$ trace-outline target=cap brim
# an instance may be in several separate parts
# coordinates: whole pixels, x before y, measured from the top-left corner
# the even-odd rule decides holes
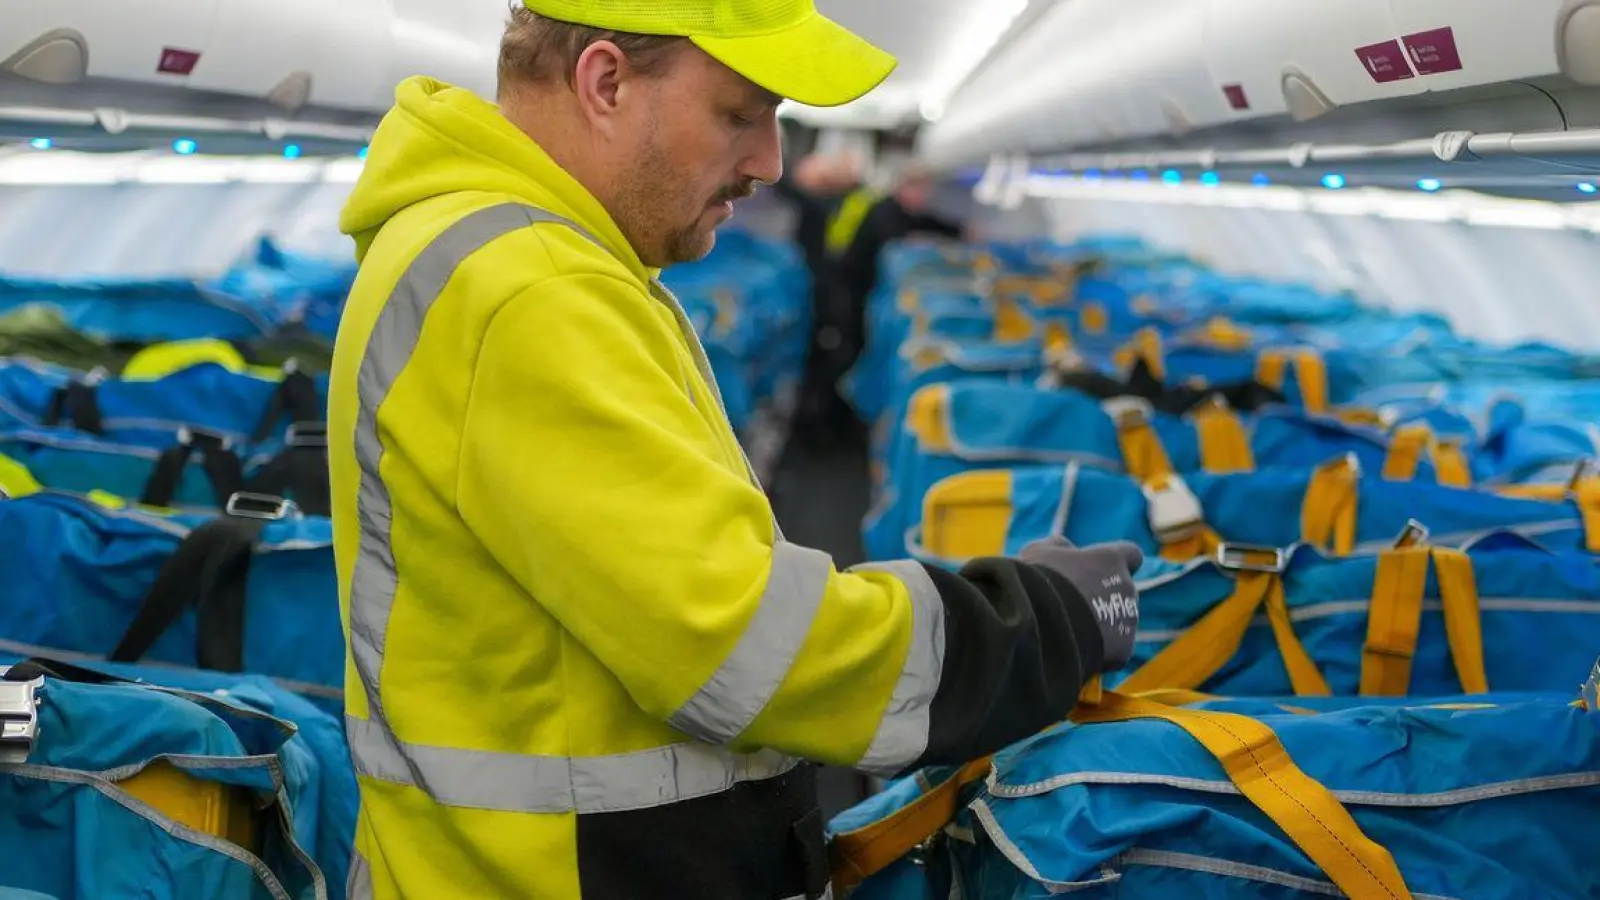
[[[690,37],[703,51],[764,89],[801,104],[818,107],[836,107],[855,101],[880,85],[897,67],[894,57],[818,13],[790,28],[758,36],[735,38]]]

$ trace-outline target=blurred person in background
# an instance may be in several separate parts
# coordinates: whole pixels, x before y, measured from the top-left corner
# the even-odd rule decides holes
[[[898,174],[893,191],[869,206],[835,265],[836,285],[832,299],[834,305],[833,320],[841,324],[843,348],[829,384],[836,383],[854,363],[866,342],[865,316],[868,299],[876,286],[881,255],[890,244],[916,235],[960,239],[966,234],[966,224],[935,214],[930,207],[937,184],[932,172],[918,163],[910,163]],[[837,428],[858,427],[846,406],[840,415],[847,417],[833,424]]]

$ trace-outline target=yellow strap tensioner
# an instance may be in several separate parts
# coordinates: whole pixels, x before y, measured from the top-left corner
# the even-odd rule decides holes
[[[1248,432],[1237,413],[1217,397],[1191,412],[1198,436],[1202,470],[1209,473],[1220,474],[1239,472],[1253,472],[1256,468]]]
[[[1367,837],[1336,796],[1297,766],[1270,727],[1256,719],[1236,714],[1180,708],[1151,698],[1100,690],[1096,683],[1085,690],[1071,719],[1084,727],[1153,718],[1181,728],[1215,757],[1244,797],[1265,814],[1349,897],[1406,899],[1412,896],[1390,852]],[[962,788],[985,777],[992,767],[989,758],[968,764],[960,772],[889,817],[859,831],[836,836],[831,847],[835,890],[841,894],[895,862],[942,830],[957,814]],[[1195,695],[1167,691],[1165,698],[1182,701]]]

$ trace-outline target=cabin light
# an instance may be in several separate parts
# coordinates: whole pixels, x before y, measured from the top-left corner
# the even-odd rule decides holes
[[[357,152],[357,158],[363,160],[367,158],[368,154],[368,146],[364,146]]]
[[[1146,170],[1136,170],[1130,174],[1130,179],[1137,182],[1148,182],[1151,177],[1150,173]]]
[[[1182,182],[1182,174],[1177,170],[1170,169],[1163,172],[1162,177],[1163,182],[1170,184],[1178,184]]]
[[[1417,183],[1418,189],[1427,192],[1435,192],[1441,190],[1443,185],[1440,180],[1432,178],[1422,178]]]
[[[1251,177],[1251,182],[1254,186],[1263,187],[1270,185],[1271,181],[1270,177],[1264,173],[1256,173]]]
[[[35,138],[29,141],[29,145],[34,149],[39,150],[48,150],[52,148],[53,142],[49,138]]]
[[[1587,194],[1594,194],[1600,190],[1594,183],[1588,182],[1582,182],[1577,185],[1577,189],[1581,192]]]
[[[1328,173],[1322,179],[1322,185],[1326,188],[1332,190],[1336,190],[1344,188],[1347,183],[1346,178],[1342,175],[1335,173]]]
[[[289,144],[284,147],[282,151],[284,158],[292,160],[300,158],[302,154],[302,149],[299,145],[293,144]]]
[[[1203,173],[1199,176],[1199,180],[1202,185],[1209,186],[1218,186],[1221,182],[1221,177],[1215,172],[1208,171]]]
[[[173,151],[181,155],[191,155],[197,152],[198,146],[194,140],[188,139],[178,139],[173,144]]]

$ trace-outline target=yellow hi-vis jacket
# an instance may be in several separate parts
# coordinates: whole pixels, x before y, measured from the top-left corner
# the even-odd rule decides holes
[[[491,105],[464,90],[413,78],[379,128],[340,224],[355,239],[361,266],[340,327],[331,379],[328,429],[335,545],[347,637],[347,732],[362,794],[350,891],[359,898],[778,898],[823,896],[827,880],[813,785],[798,757],[888,775],[917,764],[990,752],[1067,712],[1071,696],[1034,703],[998,726],[989,709],[1022,709],[1008,697],[1078,692],[1073,672],[1098,666],[1098,641],[1026,691],[985,668],[1024,670],[1003,653],[945,642],[951,596],[962,595],[971,631],[1023,646],[990,611],[994,599],[961,578],[906,561],[840,573],[825,554],[784,542],[728,423],[700,346],[678,305],[639,259],[602,205]],[[932,711],[942,684],[982,686],[982,695],[938,701],[960,711],[941,732]],[[1071,650],[1072,634],[1042,635]]]

